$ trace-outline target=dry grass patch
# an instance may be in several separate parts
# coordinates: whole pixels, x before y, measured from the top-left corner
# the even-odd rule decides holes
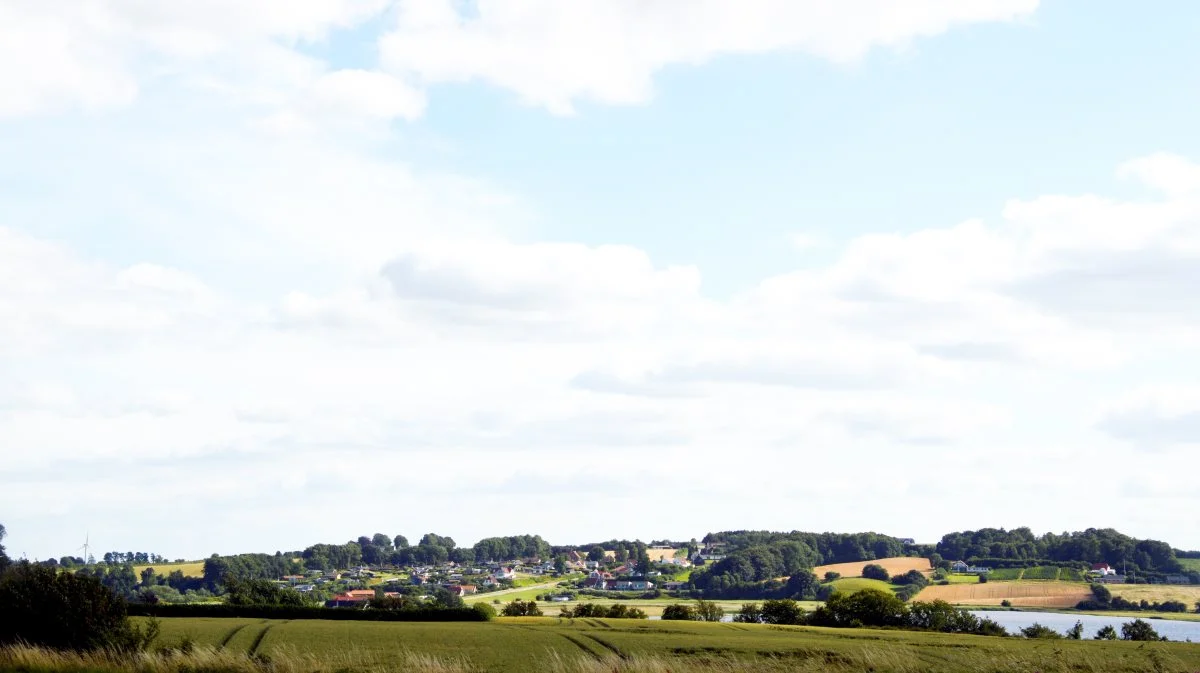
[[[1089,587],[1085,584],[1054,582],[1032,582],[1014,581],[928,586],[914,600],[927,601],[938,599],[955,604],[978,605],[999,605],[1004,600],[1009,600],[1013,606],[1036,607],[1074,607],[1078,602],[1092,597]]]
[[[859,561],[848,563],[831,564],[816,567],[812,570],[818,577],[823,578],[826,572],[836,572],[845,577],[861,577],[863,566],[870,564],[877,564],[886,569],[891,576],[901,575],[915,569],[923,573],[932,573],[932,568],[927,558],[907,557],[893,557],[869,561]]]
[[[176,570],[182,571],[183,575],[189,577],[203,577],[204,573],[204,561],[194,561],[196,562],[176,563],[144,564],[132,566],[134,571],[138,575],[146,568],[154,568],[156,573],[165,576]]]
[[[1179,601],[1188,605],[1189,609],[1195,609],[1196,602],[1200,600],[1200,586],[1156,585],[1107,585],[1112,594],[1133,602],[1144,600],[1151,602],[1163,602],[1168,600]]]

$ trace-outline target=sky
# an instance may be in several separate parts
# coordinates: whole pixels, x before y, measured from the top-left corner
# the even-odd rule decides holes
[[[1028,0],[277,0],[7,0],[0,4],[0,517],[10,554],[39,558],[112,550],[155,552],[173,558],[294,549],[373,534],[447,534],[463,545],[491,535],[538,534],[559,545],[610,539],[687,539],[724,529],[875,531],[932,543],[951,530],[1027,526],[1040,533],[1103,527],[1200,549],[1195,475],[1200,464],[1200,69],[1200,4],[1176,1]]]

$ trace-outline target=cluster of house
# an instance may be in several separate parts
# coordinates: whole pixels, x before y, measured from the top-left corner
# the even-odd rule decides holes
[[[986,567],[971,565],[963,561],[956,561],[951,564],[951,569],[953,572],[967,574],[985,574],[991,570]]]

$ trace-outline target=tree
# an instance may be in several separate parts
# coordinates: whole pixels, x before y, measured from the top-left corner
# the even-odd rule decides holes
[[[862,573],[862,577],[869,579],[874,579],[884,581],[889,581],[889,574],[883,566],[876,564],[868,564],[863,567]]]
[[[152,622],[143,630],[133,625],[127,617],[125,600],[108,589],[97,579],[88,575],[60,572],[55,569],[21,562],[8,569],[0,578],[0,644],[24,643],[56,649],[75,650],[107,649],[125,651],[144,649],[157,634],[157,622]]]
[[[831,582],[840,578],[841,574],[835,571],[827,571],[824,575],[824,580],[827,582]]]
[[[1117,640],[1117,633],[1113,626],[1109,625],[1105,625],[1099,629],[1094,637],[1094,640]]]
[[[566,557],[562,555],[557,555],[554,560],[554,572],[560,575],[566,573]]]
[[[11,563],[7,555],[6,555],[4,546],[0,544],[0,573]],[[0,543],[2,543],[4,538],[6,537],[6,530],[2,523],[0,526]]]
[[[292,589],[280,587],[270,580],[260,579],[241,580],[233,576],[226,576],[224,582],[227,595],[225,601],[228,605],[243,606],[259,606],[263,605],[276,606],[284,605],[289,606],[305,606],[305,600],[303,595]]]
[[[1121,626],[1121,639],[1129,641],[1157,641],[1162,639],[1149,623],[1140,619],[1136,619],[1132,622],[1126,623]]]
[[[141,582],[141,586],[147,589],[157,584],[155,570],[151,567],[147,567],[140,573]]]
[[[386,535],[381,533],[377,533],[373,535],[371,542],[374,546],[378,547],[386,551],[391,551],[393,546],[393,539]]]
[[[1112,599],[1111,591],[1103,584],[1095,583],[1090,586],[1094,599],[1102,605],[1106,606],[1110,604]]]
[[[601,546],[595,545],[588,550],[587,559],[593,562],[602,563],[605,559],[605,551]]]
[[[714,602],[702,600],[698,600],[695,610],[696,617],[699,621],[712,622],[720,622],[724,615],[724,610]]]
[[[805,620],[805,610],[794,600],[788,599],[765,601],[762,607],[762,621],[767,624],[786,625],[796,625],[803,624]]]
[[[405,549],[409,547],[408,541],[406,537],[402,535],[396,535],[393,541],[393,547],[398,550]]]
[[[661,618],[661,620],[695,621],[697,618],[696,612],[691,606],[682,604],[673,604],[665,607]]]
[[[535,616],[542,616],[543,614],[535,601],[524,601],[517,599],[504,606],[502,612],[503,616],[510,617]]]
[[[1081,640],[1083,635],[1084,627],[1081,621],[1077,620],[1076,624],[1067,631],[1066,635],[1068,639],[1075,640]]]
[[[738,613],[734,615],[733,620],[739,623],[763,623],[763,611],[758,603],[744,603]]]

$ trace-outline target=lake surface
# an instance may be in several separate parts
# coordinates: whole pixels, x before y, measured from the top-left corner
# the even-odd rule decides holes
[[[990,618],[1005,628],[1010,634],[1019,635],[1020,629],[1030,626],[1036,622],[1064,634],[1078,621],[1082,622],[1084,629],[1084,639],[1091,639],[1102,626],[1111,625],[1119,635],[1122,624],[1134,621],[1138,616],[1101,616],[1097,615],[1003,610],[998,611],[984,610],[972,610],[971,613],[981,618]],[[1188,621],[1165,619],[1156,619],[1145,616],[1140,618],[1150,623],[1157,633],[1173,641],[1190,641],[1200,644],[1200,621]],[[732,622],[734,615],[726,614],[721,621]],[[660,620],[660,616],[650,616],[650,620]]]
[[[1134,616],[1108,616],[1018,611],[985,611],[973,610],[972,613],[981,618],[987,617],[998,623],[1011,633],[1015,634],[1036,622],[1064,634],[1078,621],[1082,622],[1084,629],[1084,639],[1091,639],[1102,626],[1110,625],[1117,630],[1119,636],[1121,625],[1139,618]],[[1140,617],[1152,625],[1156,632],[1172,641],[1185,641],[1190,639],[1194,642],[1200,642],[1200,622]]]

